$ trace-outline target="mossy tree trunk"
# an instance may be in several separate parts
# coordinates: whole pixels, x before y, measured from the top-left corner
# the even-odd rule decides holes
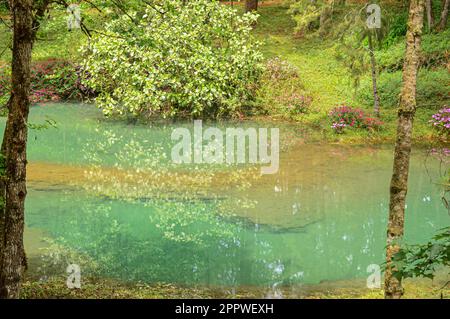
[[[0,281],[0,298],[18,298],[20,283],[26,262],[23,242],[24,220],[24,206],[26,194],[26,169],[27,159],[26,155],[27,135],[27,123],[30,103],[29,99],[30,91],[30,69],[33,40],[33,0],[14,0],[11,4],[11,9],[13,24],[12,80],[12,88],[11,97],[8,104],[8,114],[2,149],[3,164],[2,189],[3,205],[0,213],[1,225],[1,230]]]
[[[389,216],[387,234],[386,268],[385,277],[385,298],[390,299],[399,299],[403,294],[403,290],[401,280],[392,275],[394,270],[392,263],[392,258],[399,250],[404,231],[404,220],[406,199],[412,136],[413,124],[416,108],[416,88],[417,76],[420,60],[419,54],[421,42],[421,36],[423,28],[424,6],[425,0],[411,0],[409,9],[408,28],[406,36],[406,47],[405,58],[403,68],[403,83],[398,112],[398,116],[397,137],[395,146],[394,157],[393,171],[390,188],[390,193]]]

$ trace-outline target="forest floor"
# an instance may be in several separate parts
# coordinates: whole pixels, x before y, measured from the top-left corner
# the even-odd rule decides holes
[[[384,297],[382,289],[374,289],[362,288],[366,284],[360,280],[354,280],[322,283],[315,285],[304,285],[297,287],[283,287],[274,291],[257,287],[245,287],[239,288],[232,294],[231,289],[225,289],[210,287],[189,287],[167,284],[138,284],[132,285],[106,279],[98,280],[89,279],[81,281],[81,289],[68,289],[64,279],[52,279],[44,282],[33,280],[28,280],[23,283],[21,293],[21,298],[28,299],[115,299],[119,298],[144,299],[155,299],[210,298],[248,299],[259,298],[296,298],[319,299],[380,299]],[[404,299],[450,299],[450,288],[442,289],[445,279],[441,278],[440,280],[418,279],[405,281],[403,285],[405,289]]]

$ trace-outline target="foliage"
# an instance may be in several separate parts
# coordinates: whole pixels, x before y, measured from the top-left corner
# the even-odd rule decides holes
[[[441,266],[450,266],[450,226],[442,230],[428,243],[421,245],[409,245],[402,248],[399,252],[395,254],[393,260],[395,268],[394,275],[397,278],[404,278],[423,277],[433,279],[437,268]]]
[[[268,114],[273,115],[281,115],[287,118],[291,118],[311,112],[312,97],[303,89],[302,79],[300,77],[298,68],[289,62],[278,57],[267,59],[265,70],[263,74],[260,88],[258,94],[263,111]]]
[[[6,105],[8,101],[9,97],[10,87],[10,78],[11,80],[10,68],[3,66],[3,68],[0,64],[0,107],[2,107]]]
[[[444,107],[435,114],[432,116],[432,120],[430,120],[430,122],[433,126],[435,130],[437,130],[440,135],[449,136],[450,134],[450,108],[446,107]]]
[[[329,113],[329,117],[332,123],[332,129],[337,133],[342,133],[345,128],[360,128],[370,130],[377,130],[381,128],[382,122],[375,118],[369,117],[365,114],[363,110],[344,105],[335,108]]]
[[[8,2],[4,0],[3,0],[1,1],[0,2],[0,12],[7,12],[7,10],[9,10],[8,6]]]
[[[76,99],[80,99],[84,96],[92,96],[93,92],[81,84],[80,77],[82,72],[80,68],[67,61],[53,59],[33,63],[31,70],[31,94],[30,99],[31,103],[35,103],[52,101]],[[0,95],[4,98],[0,98],[0,102],[4,105],[6,103],[9,96],[11,72],[10,68],[5,67],[0,70]]]
[[[216,1],[202,0],[189,1],[185,4],[174,0],[164,0],[154,8],[146,8],[144,14],[136,13],[132,14],[137,24],[130,23],[128,16],[124,16],[107,24],[105,34],[95,35],[90,46],[83,48],[86,55],[86,70],[93,76],[85,82],[99,92],[96,102],[106,115],[117,115],[130,114],[134,116],[151,116],[159,113],[164,117],[189,116],[197,117],[206,116],[212,117],[234,115],[247,110],[245,108],[253,101],[257,85],[262,69],[260,62],[262,58],[250,33],[257,16],[253,14],[237,15],[235,10]]]
[[[82,289],[72,289],[68,288],[66,282],[67,278],[50,278],[43,280],[28,280],[23,283],[21,289],[20,298],[25,299],[155,299],[206,298],[227,298],[231,297],[230,292],[206,287],[189,287],[178,285],[158,283],[147,284],[141,283],[124,283],[120,281],[102,278],[93,278],[82,275]],[[258,297],[248,292],[248,297]]]
[[[292,18],[296,23],[295,31],[298,33],[302,33],[309,32],[315,30],[320,27],[320,18],[323,11],[326,6],[326,2],[321,0],[319,1],[307,1],[299,0],[293,2],[290,7],[290,11]]]
[[[353,8],[349,8],[348,14],[337,24],[335,33],[338,35],[335,58],[347,68],[353,80],[353,86],[355,90],[359,87],[361,79],[368,74],[368,70],[370,70],[369,55],[370,52],[376,53],[376,46],[379,46],[385,37],[388,30],[388,25],[384,18],[382,19],[380,28],[374,29],[369,29],[367,25],[366,5]]]
[[[423,107],[436,110],[441,106],[449,101],[448,88],[448,84],[450,80],[450,75],[448,71],[444,69],[431,70],[425,69],[419,70],[417,85],[417,105],[421,108]],[[392,73],[382,72],[378,82],[378,92],[380,97],[381,105],[385,108],[396,108],[398,104],[401,86],[402,76],[400,71]],[[357,94],[359,101],[366,105],[371,105],[372,101],[372,84],[370,79],[366,79],[361,82],[361,87]]]
[[[308,96],[302,95],[298,93],[293,93],[288,97],[286,102],[289,113],[293,115],[300,114],[304,114],[308,112],[312,101],[312,98]]]
[[[450,46],[450,28],[439,33],[424,34],[422,37],[421,46],[421,66],[430,68],[443,67],[448,63],[448,53]],[[376,52],[376,56],[380,70],[391,72],[394,72],[402,69],[405,51],[404,39],[403,37],[388,46],[384,45],[382,49]]]
[[[266,64],[265,74],[268,80],[275,81],[286,80],[291,78],[295,78],[299,76],[297,68],[285,60],[283,60],[278,57],[275,57],[268,60]]]
[[[141,283],[133,284],[102,278],[87,278],[83,276],[82,289],[68,289],[65,278],[51,279],[38,281],[29,278],[22,285],[20,298],[25,299],[114,299],[118,298],[129,299],[184,299],[188,298],[195,299],[218,298],[242,298],[251,299],[266,296],[272,291],[272,287],[242,287],[234,293],[229,289],[219,289],[213,286],[206,287],[204,286],[188,287],[180,285],[156,283],[148,284]],[[295,293],[288,287],[282,287],[284,296],[288,298],[337,299],[383,299],[384,295],[382,290],[369,290],[362,288],[348,288],[313,290],[307,290],[300,295]],[[411,299],[426,299],[435,298],[442,292],[433,287],[415,282],[404,282],[405,292],[404,298]],[[448,290],[444,293],[444,298],[448,298],[449,294]]]
[[[405,11],[400,13],[396,13],[391,19],[390,24],[389,31],[383,41],[383,46],[388,47],[393,44],[397,42],[401,39],[406,35],[407,29],[408,12]]]

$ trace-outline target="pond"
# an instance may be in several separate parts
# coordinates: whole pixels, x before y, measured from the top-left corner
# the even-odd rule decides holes
[[[366,280],[368,265],[383,263],[392,159],[392,149],[387,147],[304,144],[301,133],[295,125],[279,124],[281,141],[280,168],[277,174],[260,176],[259,171],[250,165],[226,165],[205,167],[172,165],[167,155],[173,142],[169,139],[172,129],[178,126],[190,127],[193,123],[182,123],[143,125],[105,120],[93,106],[78,104],[51,104],[32,107],[30,118],[32,124],[54,123],[45,129],[30,129],[29,151],[28,195],[26,205],[26,247],[31,265],[46,275],[65,275],[66,264],[79,264],[83,274],[132,282],[154,283],[158,282],[238,289],[242,287],[298,287],[336,281]],[[441,191],[437,184],[442,168],[438,162],[425,156],[425,151],[417,150],[413,153],[406,214],[406,240],[412,244],[427,241],[439,229],[448,225],[450,220],[441,200]],[[267,127],[268,123],[250,123],[223,122],[214,124],[223,127],[240,125]]]

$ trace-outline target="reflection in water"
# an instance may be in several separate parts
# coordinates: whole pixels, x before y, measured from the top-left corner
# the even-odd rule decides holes
[[[252,285],[272,288],[271,297],[281,297],[281,287],[297,287],[302,284],[367,277],[367,265],[383,263],[392,151],[382,148],[333,146],[329,145],[294,145],[294,127],[282,127],[280,133],[281,141],[285,147],[280,160],[279,174],[260,176],[258,167],[174,167],[167,159],[171,127],[158,125],[152,127],[100,121],[93,109],[73,106],[52,106],[32,109],[31,120],[37,122],[46,114],[58,122],[59,128],[55,131],[48,130],[31,133],[30,153],[29,194],[27,202],[27,225],[30,236],[27,247],[31,256],[42,255],[35,248],[44,235],[52,240],[46,246],[51,255],[42,271],[48,273],[63,273],[68,262],[81,264],[83,274],[117,278],[128,281],[159,282],[234,287]],[[436,230],[449,224],[447,214],[440,201],[439,188],[433,185],[424,169],[422,156],[418,153],[413,156],[406,220],[406,239],[410,242],[422,242],[429,239]],[[433,164],[428,163],[429,172],[434,173]],[[289,136],[289,141],[283,141],[283,136]]]

